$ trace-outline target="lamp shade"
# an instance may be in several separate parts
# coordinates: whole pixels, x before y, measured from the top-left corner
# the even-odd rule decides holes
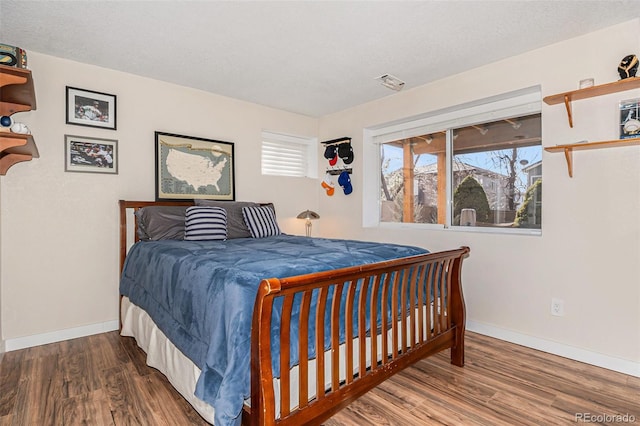
[[[297,215],[298,220],[299,219],[303,219],[312,220],[319,219],[320,217],[318,213],[308,210],[306,210]]]

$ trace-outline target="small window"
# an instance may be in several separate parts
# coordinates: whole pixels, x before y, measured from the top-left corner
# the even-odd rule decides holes
[[[317,177],[317,158],[316,139],[266,132],[262,132],[261,170],[263,175],[287,176],[292,177],[309,177],[313,178]]]

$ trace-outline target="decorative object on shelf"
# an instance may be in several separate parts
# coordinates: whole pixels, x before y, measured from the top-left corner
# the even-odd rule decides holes
[[[19,134],[31,134],[31,132],[29,128],[28,128],[26,124],[19,122],[14,122],[10,128],[11,132]]]
[[[155,142],[156,200],[186,200],[196,199],[235,200],[234,149],[234,143],[155,131]]]
[[[621,61],[618,67],[618,72],[621,79],[627,79],[625,78],[635,77],[638,69],[639,62],[637,56],[633,54],[631,54],[624,57]]]
[[[95,138],[71,135],[65,135],[65,172],[72,172],[101,173],[114,174],[118,174],[118,167],[117,154],[118,156],[117,140]]]
[[[326,190],[326,194],[329,196],[333,196],[335,191],[335,185],[333,181],[332,176],[330,173],[325,173],[325,177],[321,183],[321,186]]]
[[[309,237],[311,236],[312,225],[311,221],[314,220],[318,219],[321,217],[316,213],[310,210],[306,210],[297,215],[297,219],[305,219],[306,221],[305,227],[306,229],[306,236]]]
[[[66,124],[70,124],[116,130],[116,96],[110,94],[82,89],[66,86]]]
[[[0,119],[0,131],[9,131],[10,127],[13,125],[13,121],[11,117],[12,116],[1,116]]]
[[[10,66],[20,68],[27,68],[27,55],[26,51],[18,47],[0,43],[0,65]]]
[[[353,189],[351,182],[350,175],[349,177],[349,172],[345,170],[340,173],[338,180],[339,185],[342,187],[345,195],[348,195],[352,193]]]
[[[580,80],[579,85],[579,89],[583,89],[594,86],[594,78],[588,78],[586,79]]]
[[[619,103],[620,116],[619,131],[620,139],[635,138],[640,137],[640,98],[624,100]]]

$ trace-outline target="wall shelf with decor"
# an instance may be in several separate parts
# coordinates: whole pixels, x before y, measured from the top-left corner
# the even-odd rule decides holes
[[[15,113],[36,110],[36,102],[34,86],[32,78],[31,71],[26,69],[0,65],[0,116],[10,116]],[[40,157],[33,137],[29,134],[14,133],[7,131],[0,131],[0,175],[5,175],[10,167],[19,162],[26,161]]]
[[[573,101],[581,100],[604,95],[640,88],[640,77],[631,77],[614,82],[590,87],[547,96],[542,100],[549,105],[564,103],[566,108],[570,127],[573,127],[573,118],[571,105]]]
[[[640,138],[631,138],[629,139],[621,139],[606,141],[590,142],[570,144],[559,145],[545,148],[545,151],[554,153],[557,152],[564,152],[567,163],[569,177],[573,177],[573,151],[609,148],[616,147],[640,145]]]
[[[640,88],[640,77],[631,77],[614,82],[556,94],[544,97],[543,101],[549,105],[553,105],[564,103],[566,108],[570,127],[573,127],[572,101],[581,100],[604,95]],[[573,178],[573,150],[584,150],[599,149],[615,147],[640,145],[640,138],[630,138],[628,139],[620,139],[605,141],[589,142],[558,145],[545,148],[546,152],[564,152],[567,164],[569,176]]]

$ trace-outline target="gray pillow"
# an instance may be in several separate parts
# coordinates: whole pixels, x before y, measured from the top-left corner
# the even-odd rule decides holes
[[[221,201],[200,199],[196,199],[194,203],[198,206],[220,207],[225,209],[227,213],[227,239],[242,238],[250,238],[251,234],[247,226],[244,221],[242,210],[243,207],[258,207],[260,204],[254,202],[232,201]]]
[[[187,206],[148,206],[136,211],[136,215],[138,220],[138,230],[137,228],[138,237],[142,240],[161,240],[166,239],[183,240],[185,232],[185,218]]]

